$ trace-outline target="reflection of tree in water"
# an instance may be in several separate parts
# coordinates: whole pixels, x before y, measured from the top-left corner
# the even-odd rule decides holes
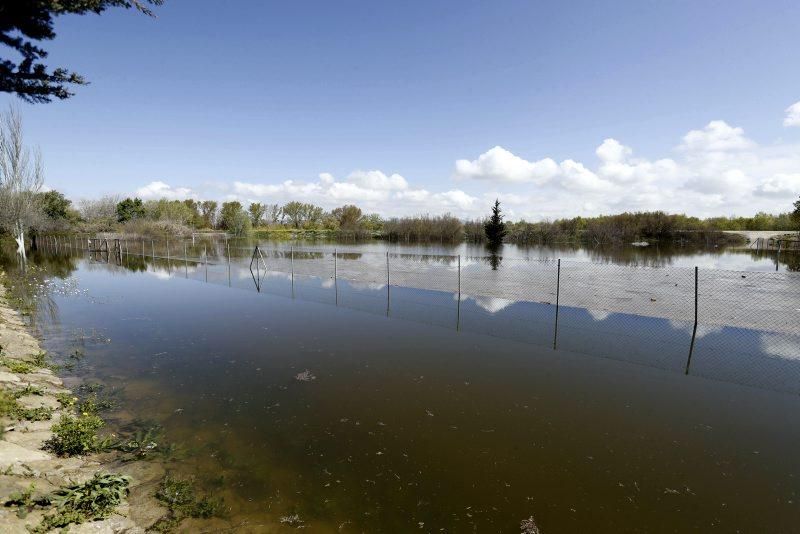
[[[502,262],[502,258],[501,254],[503,245],[501,244],[487,244],[487,249],[489,253],[487,260],[492,270],[498,270]]]
[[[800,272],[800,253],[796,252],[791,252],[789,253],[782,253],[778,256],[778,260],[779,264],[785,265],[787,271],[794,272]]]
[[[50,255],[37,251],[32,253],[26,263],[20,263],[18,255],[7,247],[0,247],[0,267],[5,273],[5,283],[9,300],[15,308],[35,326],[38,314],[45,314],[51,320],[56,320],[58,308],[52,294],[56,287],[50,281],[54,279],[67,280],[77,268],[76,258],[68,256]]]

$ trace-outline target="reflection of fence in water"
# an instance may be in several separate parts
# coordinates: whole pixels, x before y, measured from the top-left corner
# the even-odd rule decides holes
[[[227,283],[231,285],[231,262],[238,271],[252,267],[257,273],[249,276],[261,292],[263,280],[270,279],[269,288],[280,293],[377,312],[574,351],[588,353],[748,384],[800,392],[800,275],[789,273],[728,271],[705,269],[634,267],[571,261],[385,252],[347,251],[301,248],[233,248],[223,242],[191,246],[177,242],[131,246],[123,241],[122,254],[149,256],[153,262],[166,260],[168,274],[172,264],[184,263],[187,278],[191,262],[208,282],[210,264],[213,280],[219,279],[219,266],[227,270]]]

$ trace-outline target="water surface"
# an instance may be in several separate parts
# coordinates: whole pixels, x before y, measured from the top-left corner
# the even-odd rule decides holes
[[[519,521],[533,516],[543,532],[669,532],[693,530],[784,532],[794,530],[798,516],[800,413],[799,396],[668,371],[674,360],[679,372],[685,363],[685,337],[652,336],[627,344],[619,334],[602,337],[591,330],[592,321],[609,320],[575,309],[561,317],[569,330],[559,350],[552,350],[550,324],[543,311],[467,301],[458,319],[451,294],[395,288],[388,314],[382,290],[307,277],[291,290],[284,272],[265,275],[257,292],[249,271],[191,262],[173,264],[130,257],[115,265],[77,254],[34,256],[33,263],[61,277],[50,293],[50,312],[37,317],[46,348],[66,360],[78,344],[84,355],[71,372],[77,380],[101,382],[120,396],[121,408],[110,415],[111,424],[122,426],[137,418],[153,420],[164,427],[167,440],[188,452],[171,460],[168,468],[195,476],[203,488],[225,498],[230,524],[254,531],[278,524],[279,517],[297,513],[314,532],[479,532],[518,531]],[[529,327],[513,323],[513,313],[491,323],[503,311],[516,313]],[[541,326],[529,319],[541,313]],[[651,366],[647,357],[665,365]]]

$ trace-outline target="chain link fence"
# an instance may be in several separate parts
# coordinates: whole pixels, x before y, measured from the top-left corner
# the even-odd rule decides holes
[[[328,248],[243,246],[220,240],[98,240],[45,237],[46,250],[79,251],[92,258],[137,270],[152,269],[178,276],[311,300],[564,350],[612,358],[688,374],[800,394],[800,273],[748,272],[684,268],[635,267],[574,261],[486,256],[464,256],[340,250]]]

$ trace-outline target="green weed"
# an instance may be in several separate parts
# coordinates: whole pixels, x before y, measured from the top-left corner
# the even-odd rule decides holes
[[[93,478],[83,484],[73,486],[54,492],[51,501],[57,508],[53,514],[46,515],[40,524],[32,532],[37,533],[44,533],[56,528],[65,527],[73,523],[79,524],[92,520],[107,518],[127,496],[129,492],[130,477],[105,473],[96,473]]]
[[[23,374],[28,374],[34,372],[36,368],[32,364],[28,362],[6,358],[0,358],[0,365],[7,367],[12,373]]]
[[[209,518],[220,515],[222,508],[222,502],[218,499],[214,499],[204,496],[198,499],[193,483],[188,480],[180,480],[167,475],[162,481],[155,496],[160,501],[168,508],[169,512],[148,529],[155,532],[170,532],[176,528],[182,520],[188,517],[197,518]]]
[[[104,421],[95,415],[83,415],[76,417],[68,415],[63,415],[58,423],[51,428],[54,434],[45,444],[44,448],[60,456],[73,456],[96,452],[106,449],[109,445],[109,441],[98,437],[96,432],[104,426]]]

